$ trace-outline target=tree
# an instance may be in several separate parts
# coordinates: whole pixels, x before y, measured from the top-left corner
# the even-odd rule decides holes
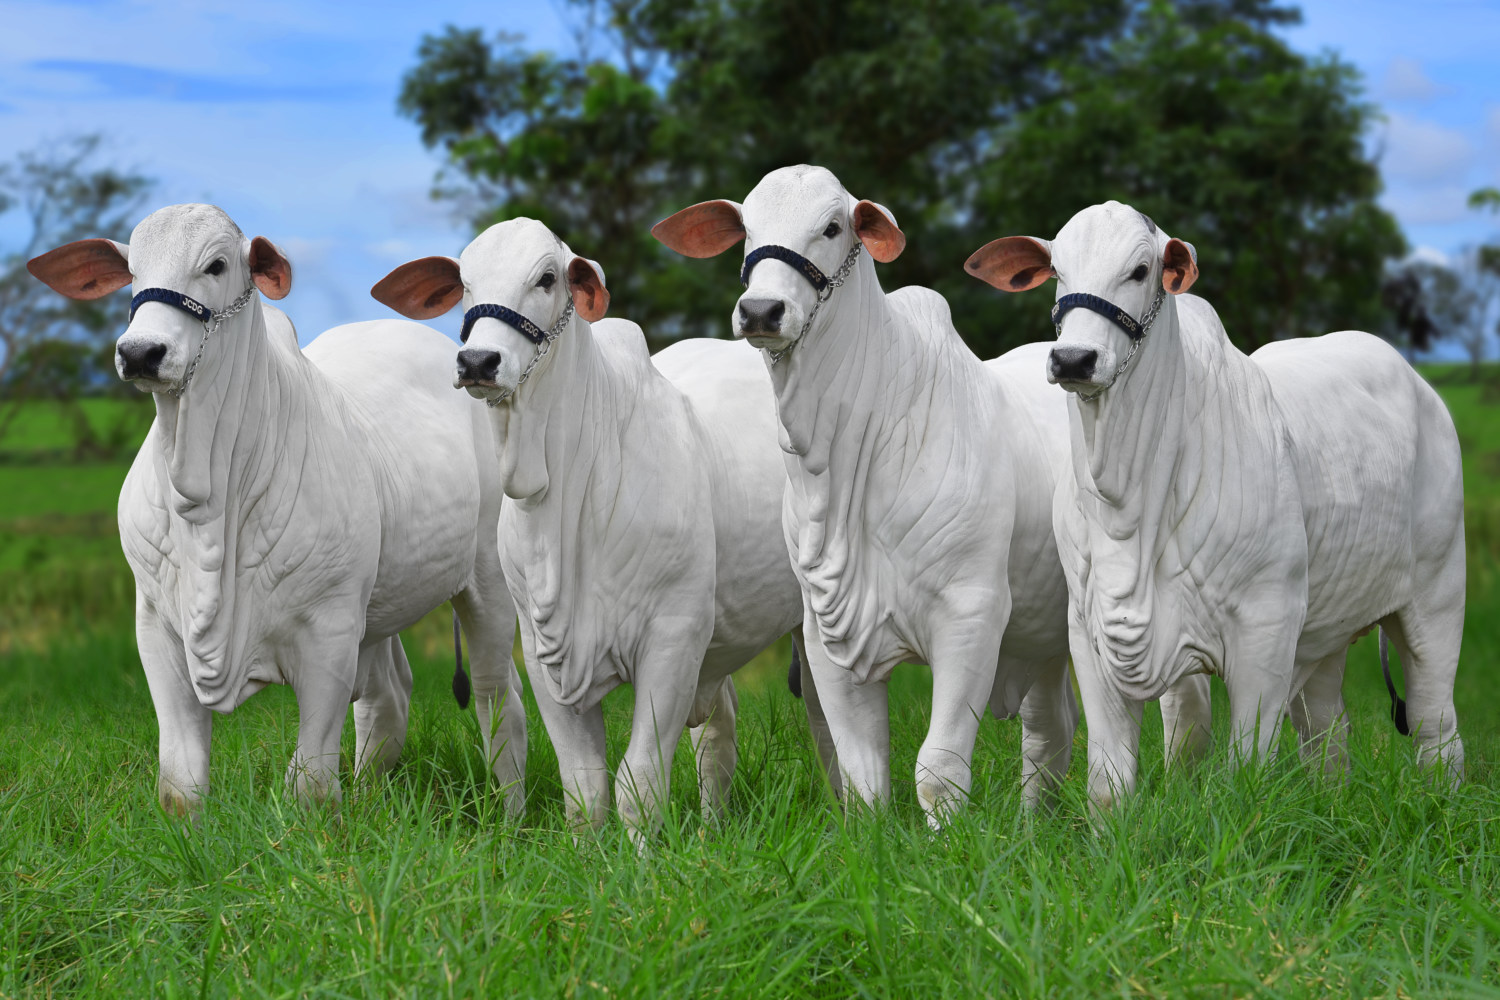
[[[60,297],[30,276],[24,267],[27,260],[58,245],[82,238],[104,236],[124,241],[153,181],[136,173],[101,164],[103,141],[99,134],[71,138],[19,154],[13,162],[0,165],[0,215],[19,213],[25,237],[0,257],[0,387],[4,387],[4,402],[0,404],[0,438],[26,399],[45,396],[71,403],[83,389],[114,386],[113,352],[107,338],[121,318],[113,301],[76,302]],[[74,407],[76,422],[86,433],[88,425]]]
[[[437,192],[465,208],[478,226],[524,213],[543,219],[575,248],[604,262],[620,309],[657,337],[722,333],[737,290],[735,259],[687,263],[652,242],[649,225],[695,199],[743,196],[766,171],[791,162],[817,162],[832,168],[854,194],[888,204],[909,236],[907,252],[881,273],[887,287],[919,282],[948,296],[960,331],[982,356],[1050,335],[1045,304],[1032,297],[1003,298],[959,272],[968,253],[995,236],[1017,232],[1050,237],[1076,209],[1110,197],[1130,201],[1200,248],[1203,292],[1220,308],[1232,336],[1248,348],[1281,336],[1380,323],[1382,261],[1404,249],[1393,219],[1374,204],[1380,181],[1359,140],[1372,116],[1352,70],[1333,59],[1300,57],[1270,32],[1298,15],[1267,0],[1015,0],[1005,4],[963,0],[573,0],[582,43],[570,59],[528,50],[518,37],[452,29],[424,40],[401,92],[400,109],[421,124],[424,143],[445,149],[449,167]]]

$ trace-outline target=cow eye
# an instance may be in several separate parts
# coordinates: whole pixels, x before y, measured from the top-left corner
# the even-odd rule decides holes
[[[1140,263],[1130,275],[1130,279],[1134,281],[1140,281],[1144,280],[1147,274],[1148,268],[1145,263]]]
[[[556,279],[556,275],[551,272],[547,272],[537,281],[537,286],[545,291],[551,289],[555,283]]]
[[[206,269],[207,274],[213,276],[221,275],[225,270],[227,266],[225,259],[220,258],[213,261]]]
[[[841,228],[837,221],[831,221],[822,233],[824,237],[830,239],[834,238],[840,234]]]

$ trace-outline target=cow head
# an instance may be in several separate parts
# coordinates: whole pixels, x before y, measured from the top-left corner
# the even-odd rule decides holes
[[[56,291],[73,299],[94,300],[133,283],[137,294],[147,289],[163,289],[209,309],[216,317],[247,294],[252,284],[271,299],[282,299],[291,289],[291,267],[282,252],[262,236],[247,240],[233,221],[218,207],[200,204],[168,206],[151,214],[135,228],[128,245],[104,239],[89,239],[67,244],[27,262],[28,271]],[[206,357],[220,346],[205,340],[205,323],[192,312],[157,299],[141,302],[116,345],[116,368],[121,378],[148,392],[180,391],[201,346]]]
[[[500,306],[539,331],[549,331],[563,319],[569,301],[580,318],[590,322],[602,319],[610,302],[603,271],[597,263],[574,254],[549,228],[533,219],[513,219],[488,228],[465,249],[459,258],[428,257],[399,266],[371,289],[372,296],[408,318],[424,320],[440,316],[461,302],[467,314],[477,306]],[[513,324],[489,314],[465,323],[469,331],[458,354],[455,384],[477,398],[498,399],[512,396],[542,345]]]
[[[684,255],[703,258],[716,255],[743,241],[748,258],[762,247],[783,248],[813,264],[827,278],[837,274],[856,245],[862,244],[876,261],[890,262],[904,250],[905,239],[889,210],[873,202],[854,199],[831,172],[820,167],[802,165],[771,171],[753,190],[742,205],[726,200],[708,201],[686,208],[654,226],[651,233],[661,242]],[[753,346],[774,351],[786,350],[805,332],[806,321],[819,301],[819,289],[792,259],[767,257],[752,266],[744,292],[736,304],[731,321],[735,337],[748,339]]]
[[[1090,399],[1114,384],[1138,340],[1126,328],[1130,322],[1147,320],[1161,290],[1175,295],[1187,291],[1197,278],[1196,253],[1189,243],[1169,237],[1144,214],[1114,201],[1088,208],[1075,215],[1051,242],[1029,237],[1009,237],[993,241],[974,253],[966,263],[967,272],[1004,291],[1025,291],[1057,277],[1059,303],[1070,306],[1064,297],[1084,292],[1124,312],[1125,323],[1105,316],[1108,309],[1070,308],[1060,316],[1058,342],[1049,354],[1047,380]]]

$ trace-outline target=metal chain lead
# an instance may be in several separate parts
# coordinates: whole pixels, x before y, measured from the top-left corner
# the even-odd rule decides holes
[[[1148,334],[1164,302],[1166,294],[1165,285],[1159,286],[1151,306],[1141,320],[1141,336],[1132,340],[1131,347],[1107,384],[1103,386],[1096,392],[1083,398],[1092,400],[1107,389],[1111,388],[1124,373]],[[1061,325],[1059,322],[1057,332],[1060,337]]]
[[[564,309],[558,321],[545,332],[544,338],[533,358],[522,372],[514,389],[505,390],[500,395],[484,398],[488,407],[495,407],[511,398],[527,380],[532,372],[549,352],[550,348],[572,317],[574,310],[573,298],[569,295]]]
[[[840,266],[828,280],[828,286],[819,294],[814,307],[809,314],[797,339],[779,351],[767,351],[772,367],[781,361],[809,331],[821,306],[831,297],[834,291],[845,283],[850,272],[857,261],[863,249],[863,244],[857,240]]]
[[[252,284],[226,308],[213,314],[210,320],[204,323],[204,332],[197,352],[178,385],[168,391],[170,395],[180,398],[185,392],[201,360],[210,336],[217,331],[225,320],[237,314],[251,301],[257,288]]]

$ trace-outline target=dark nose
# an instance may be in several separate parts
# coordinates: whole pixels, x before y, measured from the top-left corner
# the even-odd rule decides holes
[[[782,318],[785,312],[785,303],[778,299],[741,299],[738,306],[742,332],[746,334],[776,334],[780,332]]]
[[[1097,360],[1097,351],[1091,348],[1072,346],[1060,346],[1052,349],[1049,356],[1049,373],[1051,381],[1085,381],[1092,378]]]
[[[478,349],[467,349],[459,352],[457,357],[458,363],[457,373],[459,381],[493,383],[502,357],[498,352]]]
[[[167,345],[136,342],[120,344],[117,348],[120,369],[123,378],[128,380],[142,378],[154,379],[158,376],[159,367],[167,352]]]

